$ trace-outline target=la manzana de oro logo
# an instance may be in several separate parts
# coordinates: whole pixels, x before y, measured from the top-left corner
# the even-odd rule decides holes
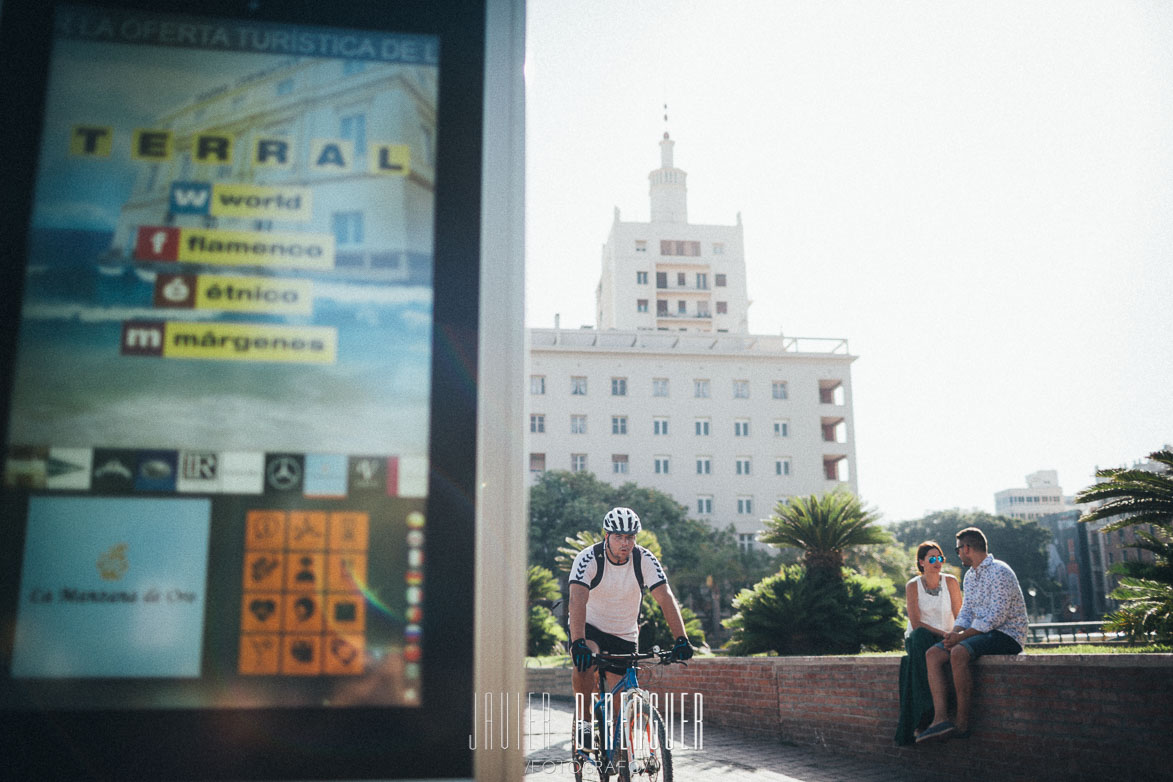
[[[97,561],[97,569],[101,578],[106,581],[119,581],[126,574],[130,566],[127,554],[128,544],[123,542],[114,545],[100,556]]]

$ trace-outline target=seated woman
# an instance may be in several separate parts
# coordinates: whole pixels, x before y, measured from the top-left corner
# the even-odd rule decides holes
[[[900,670],[900,716],[895,739],[897,745],[913,744],[916,731],[932,722],[934,708],[928,682],[925,655],[927,649],[943,638],[952,627],[962,604],[962,595],[958,579],[943,571],[945,559],[942,548],[935,541],[925,541],[917,547],[917,567],[921,574],[907,582],[906,589],[908,623],[905,634],[906,655],[902,660]]]

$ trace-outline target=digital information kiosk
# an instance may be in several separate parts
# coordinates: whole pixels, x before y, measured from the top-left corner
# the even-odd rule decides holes
[[[0,501],[0,723],[9,778],[468,778],[473,772],[466,741],[472,697],[476,387],[485,8],[483,0],[451,2],[59,2],[4,0],[0,13],[5,73],[2,308],[0,424],[4,449]]]

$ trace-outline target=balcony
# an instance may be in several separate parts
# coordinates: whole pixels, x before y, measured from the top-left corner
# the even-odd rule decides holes
[[[820,423],[823,441],[829,443],[845,443],[847,439],[846,434],[846,425],[843,417],[822,417]]]
[[[823,465],[824,477],[826,481],[839,483],[849,481],[847,456],[843,455],[835,455],[827,454],[823,456]]]
[[[711,313],[683,313],[657,312],[656,315],[657,320],[697,320],[710,321],[712,317]]]
[[[819,400],[820,404],[840,406],[845,405],[845,393],[842,381],[837,379],[823,379],[819,381]]]
[[[702,286],[698,285],[660,285],[658,282],[656,286],[657,293],[667,293],[692,295],[696,294],[707,295],[712,292],[712,288],[707,285]]]

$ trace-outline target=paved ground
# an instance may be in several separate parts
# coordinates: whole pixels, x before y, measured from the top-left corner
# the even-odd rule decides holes
[[[940,782],[941,774],[929,776],[883,758],[873,761],[853,756],[833,753],[813,747],[795,747],[763,739],[747,737],[734,731],[706,725],[700,746],[693,747],[691,733],[686,727],[685,746],[675,743],[672,753],[675,780],[682,782],[717,779],[746,782],[840,782],[845,780],[867,782]],[[551,700],[548,714],[537,707],[526,718],[526,781],[533,782],[544,780],[574,780],[569,761],[573,704],[567,700]]]

